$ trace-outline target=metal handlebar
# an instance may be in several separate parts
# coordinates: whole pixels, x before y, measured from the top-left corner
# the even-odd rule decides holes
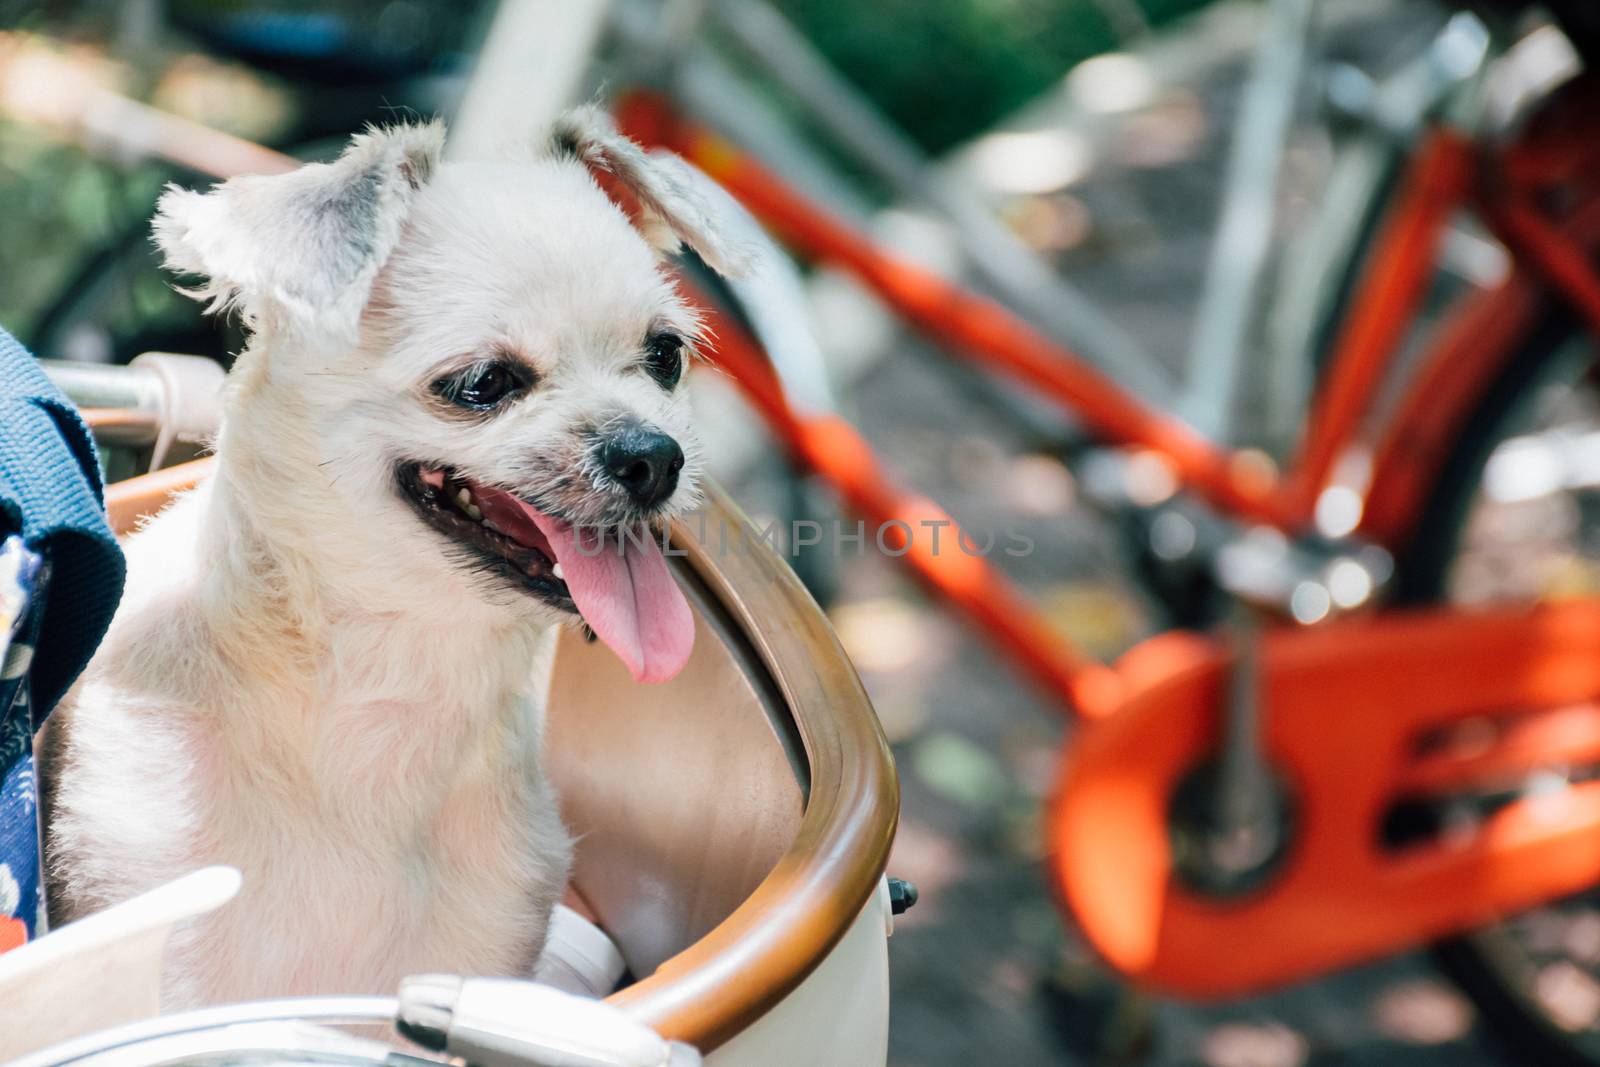
[[[330,1028],[348,1026],[393,1028],[421,1048],[481,1067],[699,1067],[702,1058],[692,1047],[666,1039],[616,1006],[529,981],[440,975],[420,975],[404,980],[398,997],[292,997],[221,1006],[142,1020],[65,1042],[13,1061],[7,1067],[143,1067],[224,1062],[392,1064],[397,1060],[391,1044]]]
[[[219,429],[225,373],[220,365],[205,357],[154,352],[141,354],[125,367],[47,359],[39,361],[48,376],[83,412],[101,443],[151,448],[150,469],[165,465],[175,445],[189,445],[192,450],[207,445]]]

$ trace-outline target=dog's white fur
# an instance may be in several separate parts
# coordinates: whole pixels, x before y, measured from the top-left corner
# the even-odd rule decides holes
[[[181,935],[170,954],[164,998],[171,1007],[282,993],[390,992],[407,972],[522,974],[534,965],[567,874],[570,847],[540,765],[543,697],[557,626],[570,620],[465,560],[396,494],[394,463],[406,458],[449,465],[476,479],[536,495],[560,489],[562,506],[578,516],[607,514],[607,494],[581,471],[583,429],[623,413],[651,421],[680,440],[689,459],[668,511],[692,499],[698,460],[682,390],[666,391],[639,367],[645,332],[663,323],[689,336],[696,325],[657,262],[681,237],[721,270],[743,259],[675,161],[644,156],[594,111],[578,111],[559,124],[550,146],[521,162],[441,165],[438,125],[401,127],[357,137],[340,160],[278,176],[234,179],[204,194],[174,190],[163,198],[155,232],[171,266],[207,279],[196,294],[243,313],[253,337],[233,368],[214,475],[130,538],[128,590],[101,649],[61,709],[64,734],[49,746],[51,903],[54,923],[121,900],[202,864],[232,863],[246,874],[242,898]],[[526,398],[489,419],[450,417],[427,389],[445,368],[493,351],[512,351],[538,368],[539,381]],[[637,229],[591,178],[593,167],[612,171],[645,209]]]

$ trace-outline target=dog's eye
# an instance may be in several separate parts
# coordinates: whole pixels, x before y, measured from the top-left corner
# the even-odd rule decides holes
[[[459,406],[477,409],[487,409],[497,406],[506,399],[525,390],[527,386],[526,375],[513,365],[505,362],[494,362],[476,365],[453,376],[441,379],[434,383],[434,391],[448,401]]]
[[[665,389],[671,390],[680,379],[683,367],[683,339],[676,334],[668,332],[658,332],[647,337],[645,348],[646,367],[651,376]]]

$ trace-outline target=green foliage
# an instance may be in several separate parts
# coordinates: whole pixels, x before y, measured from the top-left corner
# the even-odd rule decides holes
[[[1049,88],[1080,60],[1124,44],[1124,37],[1144,25],[1156,25],[1205,5],[1209,0],[776,0],[777,5],[816,45],[835,67],[930,151],[939,151],[979,132]]]
[[[65,296],[80,291],[90,277],[105,285],[103,326],[114,332],[143,329],[157,316],[194,313],[153,268],[140,273],[93,271],[97,258],[122,244],[128,263],[153,265],[156,257],[148,236],[148,220],[163,182],[171,176],[169,169],[147,161],[117,166],[27,124],[0,119],[0,205],[0,289],[0,324],[26,341],[36,331],[48,309]]]

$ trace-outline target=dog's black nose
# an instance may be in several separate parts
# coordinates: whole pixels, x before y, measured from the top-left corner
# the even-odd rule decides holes
[[[642,507],[653,507],[668,499],[675,490],[684,461],[682,449],[674,438],[652,427],[641,424],[633,424],[621,428],[606,439],[601,446],[599,458],[608,473]]]

